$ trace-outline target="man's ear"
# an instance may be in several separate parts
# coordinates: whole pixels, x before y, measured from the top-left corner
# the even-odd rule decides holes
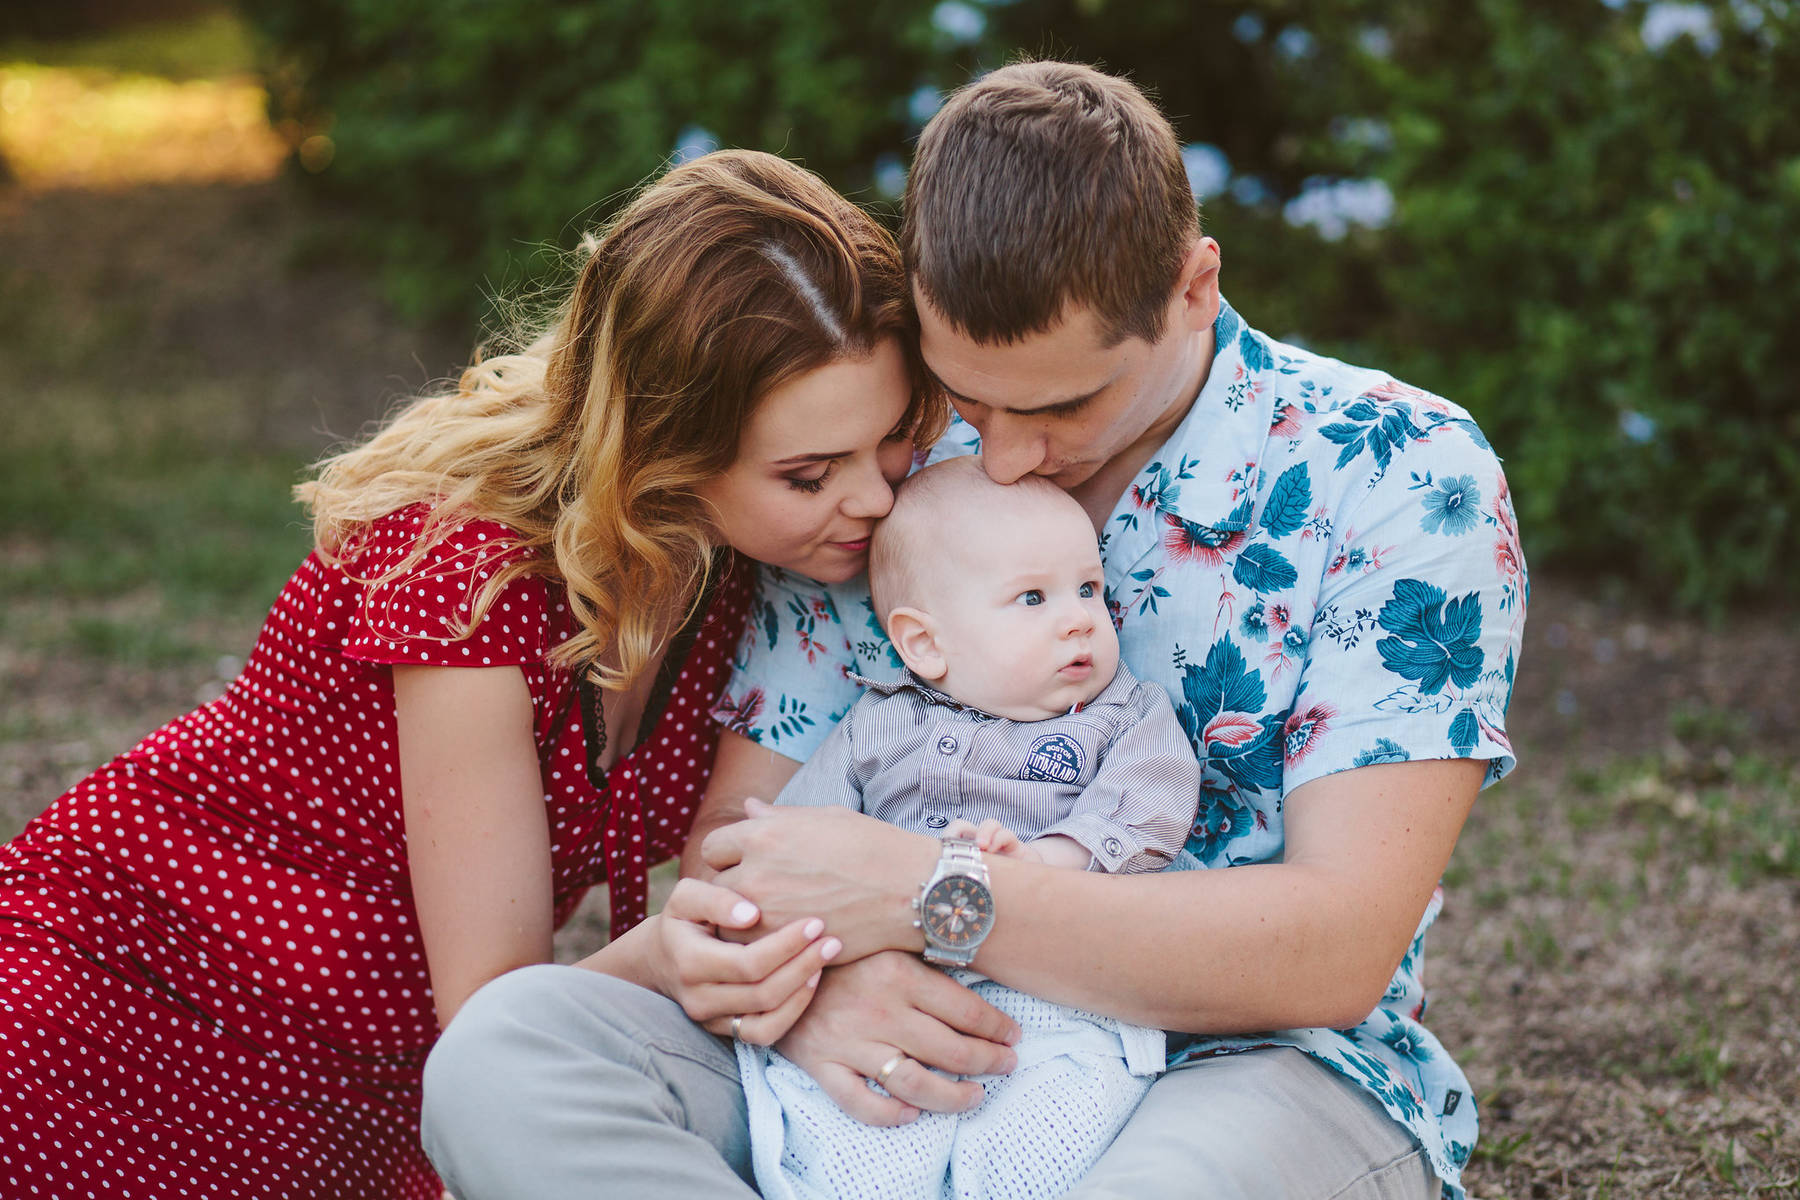
[[[1173,310],[1171,323],[1176,329],[1193,332],[1210,328],[1218,316],[1221,300],[1219,281],[1221,256],[1218,244],[1213,238],[1201,236],[1192,243],[1184,257],[1171,304]]]
[[[928,614],[916,608],[904,606],[893,609],[888,615],[887,626],[889,638],[905,664],[915,675],[929,682],[941,679],[947,674],[947,662],[938,644],[934,624]]]

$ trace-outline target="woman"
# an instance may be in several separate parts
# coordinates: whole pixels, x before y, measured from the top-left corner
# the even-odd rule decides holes
[[[647,865],[680,848],[712,753],[709,719],[745,609],[733,552],[829,581],[861,571],[869,532],[910,460],[910,437],[934,435],[942,419],[916,356],[913,320],[896,246],[874,222],[807,172],[769,155],[726,151],[677,168],[646,189],[588,250],[577,284],[550,327],[521,350],[480,360],[450,393],[416,400],[367,443],[329,460],[300,494],[313,510],[317,547],[279,596],[241,676],[221,699],[171,723],[67,792],[0,853],[0,1191],[7,1196],[437,1197],[440,1187],[418,1146],[419,1072],[439,1029],[480,984],[514,967],[550,960],[552,932],[593,882],[608,882],[616,934],[642,920]],[[699,1010],[759,981],[768,1022],[799,1011],[837,942],[803,919],[756,946],[688,952],[704,919],[751,925],[757,915],[719,890],[691,884],[656,918],[595,956],[598,970],[638,954],[683,970],[667,987]]]

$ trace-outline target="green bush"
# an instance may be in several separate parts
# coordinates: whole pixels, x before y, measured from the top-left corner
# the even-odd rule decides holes
[[[1393,129],[1393,151],[1377,165],[1399,200],[1373,280],[1384,301],[1365,334],[1419,380],[1469,404],[1506,452],[1530,552],[1541,562],[1574,563],[1624,576],[1681,605],[1717,608],[1734,600],[1790,598],[1800,587],[1800,414],[1795,402],[1800,355],[1793,314],[1800,309],[1800,9],[1784,0],[1719,0],[1703,5],[1541,5],[1512,0],[1479,0],[1448,23],[1436,4],[1385,5],[1393,53],[1359,62],[1374,103]],[[1695,31],[1662,41],[1656,26],[1683,15]]]
[[[576,5],[517,0],[262,0],[244,9],[270,47],[275,113],[322,137],[301,158],[323,192],[354,208],[363,218],[360,253],[386,268],[396,298],[416,314],[468,313],[480,286],[515,292],[547,268],[531,256],[534,246],[571,246],[582,228],[608,216],[625,193],[666,164],[687,129],[704,129],[721,144],[769,149],[803,162],[864,200],[873,199],[873,175],[882,152],[899,150],[907,126],[906,101],[939,42],[918,4],[883,0],[841,6],[826,0],[656,0],[586,0]]]
[[[1027,0],[994,9],[989,41],[1041,49],[1127,69],[1158,95],[1186,140],[1220,146],[1237,174],[1260,185],[1208,204],[1209,224],[1224,246],[1226,290],[1246,315],[1269,331],[1393,371],[1469,406],[1504,453],[1533,563],[1601,572],[1673,605],[1717,611],[1735,602],[1775,601],[1800,592],[1800,338],[1793,336],[1800,295],[1800,6],[1789,0],[1712,0],[1677,5],[1636,0],[1275,0],[1230,4],[1159,0]],[[1362,176],[1385,179],[1395,200],[1391,221],[1330,241],[1281,219],[1282,206],[1314,182]]]
[[[549,240],[564,245],[669,157],[686,128],[801,159],[858,200],[884,201],[920,119],[919,88],[952,85],[1020,50],[1098,62],[1151,88],[1186,141],[1219,147],[1235,182],[1204,207],[1225,249],[1227,294],[1261,328],[1398,373],[1469,406],[1505,454],[1533,563],[1602,570],[1674,605],[1709,608],[1792,595],[1800,583],[1800,410],[1792,402],[1800,341],[1787,334],[1800,293],[1800,5],[1788,0],[1473,0],[1460,6],[1425,0],[885,0],[851,6],[801,0],[533,3],[526,0],[260,0],[249,12],[274,49],[279,112],[321,135],[307,160],[321,189],[361,214],[359,252],[387,268],[397,294],[417,312],[463,311],[482,285],[513,293],[545,269],[529,250]],[[1341,232],[1295,224],[1286,205],[1320,181],[1385,179],[1395,200],[1391,219]]]

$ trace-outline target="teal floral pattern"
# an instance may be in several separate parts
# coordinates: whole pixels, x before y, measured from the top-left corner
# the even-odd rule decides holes
[[[1183,423],[1130,483],[1101,531],[1108,604],[1132,672],[1167,689],[1203,767],[1199,810],[1179,866],[1214,868],[1277,861],[1284,851],[1283,801],[1295,788],[1337,771],[1423,759],[1473,758],[1487,762],[1490,783],[1511,769],[1514,759],[1504,725],[1529,592],[1511,501],[1500,463],[1476,424],[1457,406],[1375,371],[1354,367],[1267,339],[1225,304],[1214,327],[1216,351],[1209,377]],[[845,669],[878,679],[894,673],[892,651],[873,622],[863,581],[831,588],[765,570],[760,604],[718,713],[719,719],[791,757],[805,759],[825,735],[858,693]],[[1241,1037],[1171,1036],[1173,1062],[1279,1044],[1299,1047],[1363,1087],[1420,1140],[1452,1200],[1477,1136],[1476,1105],[1464,1074],[1422,1022],[1426,998],[1420,974],[1426,932],[1442,907],[1442,893],[1432,898],[1413,942],[1376,1010],[1353,1030],[1290,1029]],[[974,430],[957,421],[928,457],[931,461],[980,450]]]

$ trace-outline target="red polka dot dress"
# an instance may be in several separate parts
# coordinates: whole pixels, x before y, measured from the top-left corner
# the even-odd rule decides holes
[[[222,698],[172,722],[74,787],[0,851],[0,1198],[254,1197],[299,1200],[435,1199],[441,1189],[418,1145],[420,1071],[438,1031],[407,873],[390,664],[519,665],[530,687],[551,833],[556,917],[560,925],[592,883],[609,881],[615,931],[643,917],[647,866],[679,851],[709,770],[716,728],[708,717],[744,618],[747,572],[733,572],[671,653],[650,705],[662,717],[595,788],[587,769],[596,736],[568,672],[545,666],[546,654],[572,631],[564,604],[541,579],[509,583],[468,637],[461,637],[482,581],[518,550],[501,525],[475,520],[454,527],[396,582],[370,586],[416,544],[426,513],[415,507],[375,522],[339,566],[310,556],[279,596],[242,674]]]

